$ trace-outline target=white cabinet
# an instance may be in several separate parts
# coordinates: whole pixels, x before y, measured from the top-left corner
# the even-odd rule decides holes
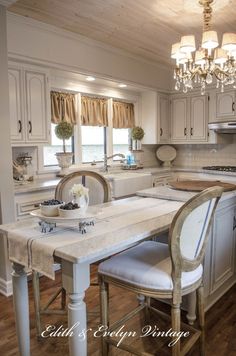
[[[48,75],[47,71],[35,68],[19,67],[15,65],[9,66],[9,86],[10,108],[11,132],[11,136],[12,144],[16,145],[27,144],[50,143],[50,95],[48,81]]]
[[[208,136],[208,96],[189,96],[187,97],[173,98],[171,101],[171,142],[176,143],[202,143],[207,142]]]
[[[24,141],[25,137],[24,138],[23,121],[23,117],[22,98],[23,92],[22,94],[21,76],[22,74],[20,69],[15,68],[11,68],[8,72],[9,86],[9,107],[10,111],[11,131],[11,141],[14,142],[14,141],[19,142]]]
[[[162,143],[168,143],[169,141],[170,136],[169,131],[169,97],[167,96],[161,95],[159,98],[159,109],[160,121],[159,119],[160,125],[160,137],[159,142]]]
[[[167,95],[159,94],[153,91],[149,91],[142,93],[142,126],[145,132],[145,135],[142,141],[143,144],[154,144],[167,143],[169,140],[169,99]]]
[[[187,140],[187,99],[185,98],[176,98],[171,101],[171,141],[176,142],[182,142]]]
[[[215,214],[212,230],[209,238],[209,242],[205,259],[204,277],[206,304],[207,309],[217,301],[236,281],[236,269],[235,265],[236,259],[236,199],[232,198],[219,203],[218,207]]]
[[[232,118],[236,119],[236,110],[235,106],[236,92],[234,91],[228,91],[230,92],[221,93],[217,93],[216,96],[216,119],[220,120],[225,119]]]

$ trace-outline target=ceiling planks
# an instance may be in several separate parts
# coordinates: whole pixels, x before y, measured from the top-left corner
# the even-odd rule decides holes
[[[179,40],[180,36],[186,34],[195,34],[200,42],[202,27],[202,9],[198,4],[197,0],[92,0],[18,0],[15,4],[11,5],[8,10],[18,14],[32,18],[85,36],[102,42],[111,46],[128,51],[133,54],[149,60],[169,65],[173,63],[170,58],[171,44]],[[220,36],[220,41],[223,32],[235,32],[236,14],[236,0],[215,0],[213,7],[213,25]]]

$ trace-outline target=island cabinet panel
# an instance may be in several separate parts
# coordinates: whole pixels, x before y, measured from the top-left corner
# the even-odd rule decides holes
[[[47,125],[48,121],[47,112],[47,100],[46,93],[47,81],[47,77],[44,73],[40,73],[33,71],[25,71],[26,95],[26,118],[28,127],[27,134],[27,140],[35,142],[47,142]]]
[[[230,118],[236,120],[236,112],[235,103],[236,95],[236,91],[228,91],[230,92],[221,93],[217,93],[216,96],[216,119],[221,120],[227,119]]]
[[[15,142],[19,142],[24,141],[25,137],[23,128],[24,126],[24,120],[22,104],[22,94],[23,96],[21,81],[21,70],[16,68],[12,68],[8,70],[9,90],[9,108],[10,112],[11,130],[11,141]]]
[[[171,101],[171,141],[174,142],[186,142],[187,140],[187,98],[176,98]]]
[[[220,203],[216,211],[213,224],[210,235],[204,265],[204,282],[206,302],[206,310],[215,303],[236,281],[236,202],[236,198],[231,198]]]
[[[8,72],[9,82],[10,113],[11,127],[11,141],[13,145],[25,145],[43,143],[50,143],[50,95],[47,71],[38,67],[14,64],[10,64]]]

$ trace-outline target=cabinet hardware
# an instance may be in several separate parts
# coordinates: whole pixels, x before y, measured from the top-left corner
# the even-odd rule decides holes
[[[190,133],[191,136],[193,136],[193,128],[191,128]]]
[[[236,228],[236,217],[234,215],[233,224],[233,232]]]
[[[184,128],[184,136],[188,135],[187,134],[187,130],[188,129]]]
[[[210,96],[208,94],[208,101],[210,101]]]
[[[233,102],[232,105],[232,111],[235,111],[235,102]]]
[[[38,203],[36,204],[34,204],[35,209],[36,208],[39,208],[40,206],[40,204]]]
[[[22,131],[22,124],[21,120],[18,120],[19,128],[18,132],[21,133]]]
[[[164,135],[163,134],[163,130],[164,129],[160,128],[160,136]]]
[[[29,126],[29,132],[31,135],[32,131],[32,122],[30,121],[28,122]]]

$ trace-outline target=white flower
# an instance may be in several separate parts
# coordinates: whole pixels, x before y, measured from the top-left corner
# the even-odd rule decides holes
[[[83,196],[88,196],[89,189],[85,187],[81,184],[74,184],[70,191],[70,193],[74,196],[80,197]]]

